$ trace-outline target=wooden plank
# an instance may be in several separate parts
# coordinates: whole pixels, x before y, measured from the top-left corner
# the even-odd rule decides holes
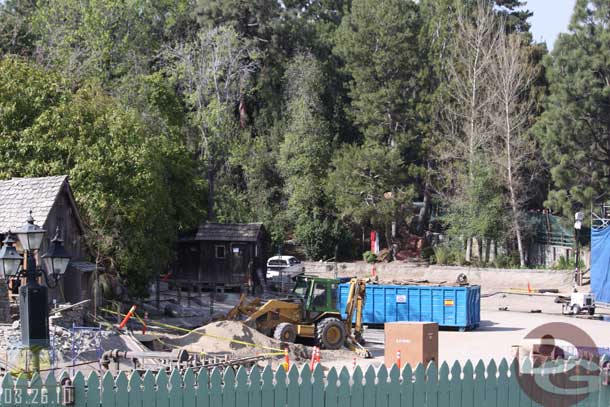
[[[14,406],[19,407],[25,407],[29,405],[29,401],[28,392],[29,382],[28,378],[25,373],[21,373],[15,383],[15,387],[13,401]]]
[[[322,365],[318,364],[314,367],[313,376],[313,384],[312,405],[315,407],[320,406],[324,406],[325,394],[325,379],[323,370]]]
[[[99,377],[96,372],[91,372],[87,380],[87,388],[86,403],[87,407],[96,407],[100,406],[101,399],[100,394],[100,382]]]
[[[235,374],[233,369],[224,369],[223,380],[224,384],[222,390],[222,407],[235,407],[235,398],[236,394],[235,383]]]
[[[86,384],[84,375],[81,371],[77,371],[74,377],[73,381],[75,402],[74,407],[86,407]],[[34,377],[30,383],[31,388],[33,393],[35,388],[39,389],[39,387],[34,385]],[[140,407],[137,404],[132,404],[136,407]],[[33,394],[30,395],[30,399],[31,398]]]
[[[363,376],[362,369],[358,365],[354,371],[352,375],[352,380],[353,382],[351,390],[351,407],[364,407],[364,398],[363,389],[364,391],[363,382]]]
[[[46,378],[44,387],[46,388],[47,400],[48,398],[47,405],[49,407],[53,407],[59,405],[59,387],[56,380],[55,376],[51,372]],[[109,404],[110,407],[113,405]],[[112,382],[112,376],[111,379]]]
[[[485,399],[486,395],[485,392],[486,388],[485,371],[486,371],[484,363],[480,359],[475,368],[475,373],[473,389],[474,387],[474,405],[479,406],[485,406]]]
[[[299,389],[299,373],[298,368],[296,364],[292,364],[288,375],[287,398],[287,405],[291,407],[299,407],[300,398]]]
[[[413,401],[413,406],[424,406],[426,401],[425,396],[426,398],[425,387],[426,389],[425,370],[423,364],[419,363],[416,367],[414,374],[415,380],[414,384]]]
[[[143,384],[142,403],[144,407],[149,407],[156,406],[156,398],[155,379],[154,374],[150,371],[146,371],[143,377]],[[89,405],[86,407],[90,407]]]
[[[248,402],[248,407],[263,407],[262,401],[261,392],[262,387],[260,369],[255,365],[250,372],[249,379]],[[243,407],[238,404],[236,405],[239,407]]]
[[[462,383],[463,381],[461,377],[462,369],[460,363],[455,360],[451,368],[451,377],[449,385],[449,407],[462,407]]]
[[[509,369],[510,377],[509,377],[508,400],[508,406],[520,406],[520,401],[521,389],[519,385],[519,362],[517,358],[514,358],[511,362]]]
[[[184,374],[183,381],[183,407],[196,407],[197,403],[196,404],[197,397],[195,381],[195,374],[192,367],[188,367]]]
[[[364,399],[363,401],[364,406],[371,407],[375,406],[376,394],[375,390],[376,386],[376,375],[373,366],[369,365],[365,373]]]
[[[313,407],[313,387],[312,376],[309,365],[305,363],[302,368],[300,374],[301,379],[301,383],[299,389],[299,405],[302,407]]]
[[[286,371],[281,367],[277,369],[275,374],[275,378],[274,401],[274,407],[286,407]]]
[[[170,407],[183,407],[183,395],[182,380],[182,376],[178,368],[174,368],[170,375],[169,382],[170,387],[168,396],[169,402]]]
[[[128,398],[129,407],[143,407],[143,398],[142,379],[140,374],[136,371],[132,371],[129,378],[129,400]]]
[[[411,366],[408,363],[405,368],[402,369],[401,394],[401,400],[400,407],[413,407],[415,406],[413,398],[414,394],[413,374]]]
[[[210,378],[207,369],[203,368],[198,371],[197,377],[196,405],[198,407],[210,407]]]
[[[157,391],[156,392],[156,407],[169,407],[169,395],[168,386],[169,380],[166,371],[162,369],[157,373],[156,378]]]
[[[269,407],[274,406],[275,400],[274,402],[275,389],[273,381],[274,380],[273,373],[271,365],[267,365],[263,370],[262,376],[262,380],[261,401],[263,407]]]
[[[389,373],[390,382],[388,384],[388,405],[392,407],[396,407],[400,406],[401,400],[401,389],[400,370],[397,365],[393,365]]]
[[[426,384],[426,393],[427,407],[438,407],[438,369],[436,363],[433,361],[431,361],[428,366],[426,376],[427,379]]]
[[[590,380],[593,378],[589,378],[589,392],[587,396],[584,401],[586,407],[597,407],[598,405],[600,389],[601,385],[601,381],[597,380]],[[587,374],[589,372],[599,372],[598,367],[595,361],[588,359],[590,360],[585,361],[584,368],[584,374]]]
[[[351,407],[350,397],[351,393],[350,388],[350,375],[345,365],[341,370],[339,374],[339,380],[340,384],[339,385],[337,394],[338,402],[338,407]]]
[[[487,366],[487,374],[485,382],[485,402],[487,407],[497,407],[497,367],[495,361],[491,360]]]
[[[610,386],[604,386],[602,385],[600,389],[598,405],[601,406],[610,406]],[[599,365],[602,369],[605,365],[610,363],[610,359],[607,355],[603,355],[600,361]]]
[[[250,388],[248,384],[248,375],[244,366],[240,366],[238,369],[235,380],[235,406],[242,407],[249,406],[249,394]]]
[[[64,403],[64,399],[63,390],[61,385],[64,381],[64,379],[70,379],[71,377],[69,373],[68,372],[64,370],[59,375],[57,380],[58,388],[58,404],[61,405],[65,405]]]
[[[325,395],[325,402],[324,407],[338,407],[338,387],[337,389],[338,376],[335,368],[333,366],[327,375],[327,383]]]
[[[473,365],[469,359],[464,365],[462,371],[463,380],[462,381],[462,397],[461,402],[463,407],[474,406],[474,372]]]
[[[106,372],[102,378],[101,387],[101,402],[103,407],[112,407],[116,405],[115,401],[114,380],[112,375],[110,372]]]
[[[121,371],[118,375],[115,382],[116,386],[115,405],[118,407],[130,407],[129,402],[129,397],[128,380],[125,372]]]
[[[218,407],[222,406],[222,378],[219,369],[215,368],[212,371],[210,378],[210,407]]]
[[[448,364],[445,362],[443,362],[439,370],[438,393],[438,406],[450,406],[450,401],[449,397],[450,395],[450,389],[451,385],[449,377],[450,371]]]
[[[375,405],[378,407],[388,407],[388,373],[385,364],[382,364],[379,368],[377,372],[376,398]]]
[[[528,376],[531,376],[532,368],[532,364],[530,359],[527,357],[522,359],[519,365],[519,371],[521,376],[518,384],[521,389],[519,403],[520,407],[532,407],[532,400],[529,395],[524,389],[531,391],[532,380],[528,380]],[[525,375],[527,377],[522,377]]]
[[[509,376],[508,378],[509,370],[509,366],[507,360],[503,358],[500,363],[498,367],[497,393],[497,407],[509,407]]]
[[[0,399],[1,404],[0,405],[4,407],[4,406],[11,407],[14,405],[14,383],[11,374],[5,374],[2,380],[2,396]]]

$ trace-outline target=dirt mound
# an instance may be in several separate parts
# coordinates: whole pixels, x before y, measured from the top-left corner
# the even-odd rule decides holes
[[[220,321],[206,325],[180,337],[166,340],[170,344],[182,347],[190,352],[197,353],[203,352],[210,355],[230,353],[236,357],[245,357],[259,354],[280,353],[287,345],[269,337],[252,328],[238,321]],[[301,361],[310,360],[313,348],[299,344],[289,344],[289,355],[292,360]],[[322,357],[332,359],[349,357],[352,353],[346,349],[345,350],[327,351],[322,351]]]

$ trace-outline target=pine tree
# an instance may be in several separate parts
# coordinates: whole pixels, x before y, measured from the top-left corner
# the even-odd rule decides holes
[[[552,53],[546,60],[547,73],[550,85],[550,94],[547,101],[547,110],[543,115],[537,127],[537,133],[543,148],[544,156],[550,165],[553,184],[547,203],[551,207],[570,216],[576,209],[587,207],[607,192],[610,181],[610,46],[610,26],[610,4],[605,0],[577,0],[570,27],[570,32],[559,36]]]

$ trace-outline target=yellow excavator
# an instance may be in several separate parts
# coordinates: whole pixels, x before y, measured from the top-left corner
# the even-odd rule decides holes
[[[259,297],[246,304],[245,295],[241,295],[240,302],[224,318],[231,320],[239,320],[265,334],[283,342],[292,343],[299,337],[313,339],[316,345],[323,349],[339,349],[344,345],[363,357],[372,357],[364,346],[362,316],[365,299],[366,279],[351,278],[345,313],[346,317],[342,318],[341,313],[337,308],[339,289],[339,280],[309,276],[299,276],[291,294],[286,298],[268,300],[264,304]]]

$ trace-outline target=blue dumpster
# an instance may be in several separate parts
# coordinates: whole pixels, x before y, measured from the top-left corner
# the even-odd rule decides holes
[[[406,321],[427,322],[436,322],[441,327],[455,327],[461,330],[474,329],[480,325],[480,286],[467,286],[461,287],[439,286],[378,285],[369,283],[366,288],[366,298],[363,313],[363,324],[382,324],[388,322]],[[339,308],[344,318],[347,299],[349,291],[349,284],[339,284]]]

